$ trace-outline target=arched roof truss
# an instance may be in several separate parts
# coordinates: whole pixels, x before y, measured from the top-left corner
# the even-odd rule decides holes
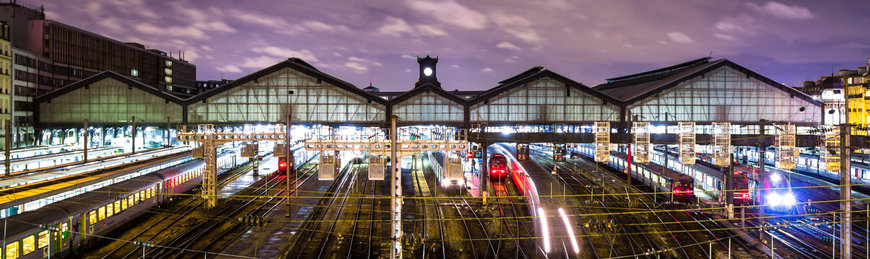
[[[808,125],[815,125],[821,122],[822,116],[821,106],[802,94],[742,68],[727,62],[722,65],[679,82],[674,86],[626,105],[630,115],[637,115],[639,120],[648,121],[684,121],[707,122],[757,123],[761,120],[777,121]]]
[[[50,126],[80,126],[85,118],[93,125],[128,125],[134,115],[138,125],[147,124],[165,125],[168,117],[169,123],[181,123],[183,119],[183,111],[182,100],[174,96],[169,95],[151,87],[112,72],[103,72],[37,98],[39,121],[41,125]]]
[[[218,92],[196,99],[188,105],[188,123],[234,124],[239,123],[279,123],[284,122],[288,113],[292,114],[293,123],[375,125],[383,125],[386,121],[386,101],[376,96],[366,93],[350,84],[336,79],[313,69],[292,64],[292,59],[279,64],[261,71],[240,79]]]
[[[445,91],[440,88],[429,85],[423,85],[393,100],[392,110],[393,114],[397,116],[400,124],[405,125],[451,124],[453,125],[462,124],[465,118],[465,102],[459,97],[451,94]]]
[[[544,70],[538,73],[495,88],[480,96],[470,104],[470,122],[487,121],[491,124],[543,124],[566,123],[570,124],[587,123],[598,121],[619,121],[620,106],[615,100],[578,83],[551,72]]]

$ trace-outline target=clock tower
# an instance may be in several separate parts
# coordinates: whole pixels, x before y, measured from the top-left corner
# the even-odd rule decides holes
[[[440,88],[441,86],[437,79],[436,75],[437,70],[436,65],[438,61],[438,57],[433,58],[428,55],[423,58],[417,57],[417,60],[420,66],[419,70],[420,72],[418,81],[415,83],[415,87],[418,87],[424,84],[429,83]]]

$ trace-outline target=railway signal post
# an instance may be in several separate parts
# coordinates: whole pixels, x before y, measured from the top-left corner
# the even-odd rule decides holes
[[[190,132],[179,132],[176,137],[178,141],[191,142],[199,142],[202,146],[203,157],[205,164],[204,170],[202,176],[203,181],[202,194],[203,198],[207,200],[206,207],[208,209],[215,207],[217,202],[217,185],[216,181],[217,175],[217,160],[216,147],[222,144],[237,141],[274,141],[285,140],[285,132],[262,132],[246,133],[224,132],[216,132],[213,124],[199,124],[196,131]]]

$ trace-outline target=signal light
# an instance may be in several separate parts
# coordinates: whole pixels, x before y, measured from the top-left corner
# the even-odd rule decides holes
[[[280,159],[279,157],[278,167],[279,171],[285,171],[287,168],[287,163],[286,158],[281,157]]]

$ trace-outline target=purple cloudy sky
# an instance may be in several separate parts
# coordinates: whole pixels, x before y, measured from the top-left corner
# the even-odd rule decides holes
[[[445,89],[479,90],[491,88],[498,82],[533,66],[541,65],[591,86],[601,83],[607,78],[641,71],[709,55],[711,51],[714,58],[727,58],[776,80],[793,86],[840,68],[854,69],[865,64],[870,53],[870,35],[867,30],[870,19],[870,5],[865,0],[747,1],[720,0],[714,1],[659,0],[641,1],[616,0],[582,1],[558,0],[513,1],[495,0],[404,0],[328,1],[320,0],[266,1],[210,0],[188,1],[101,0],[67,0],[45,2],[47,17],[123,41],[134,41],[166,51],[185,51],[186,59],[197,65],[197,79],[238,78],[292,56],[302,58],[323,71],[362,87],[371,81],[383,90],[406,90],[412,88],[417,76],[415,55],[440,55],[438,76]]]

